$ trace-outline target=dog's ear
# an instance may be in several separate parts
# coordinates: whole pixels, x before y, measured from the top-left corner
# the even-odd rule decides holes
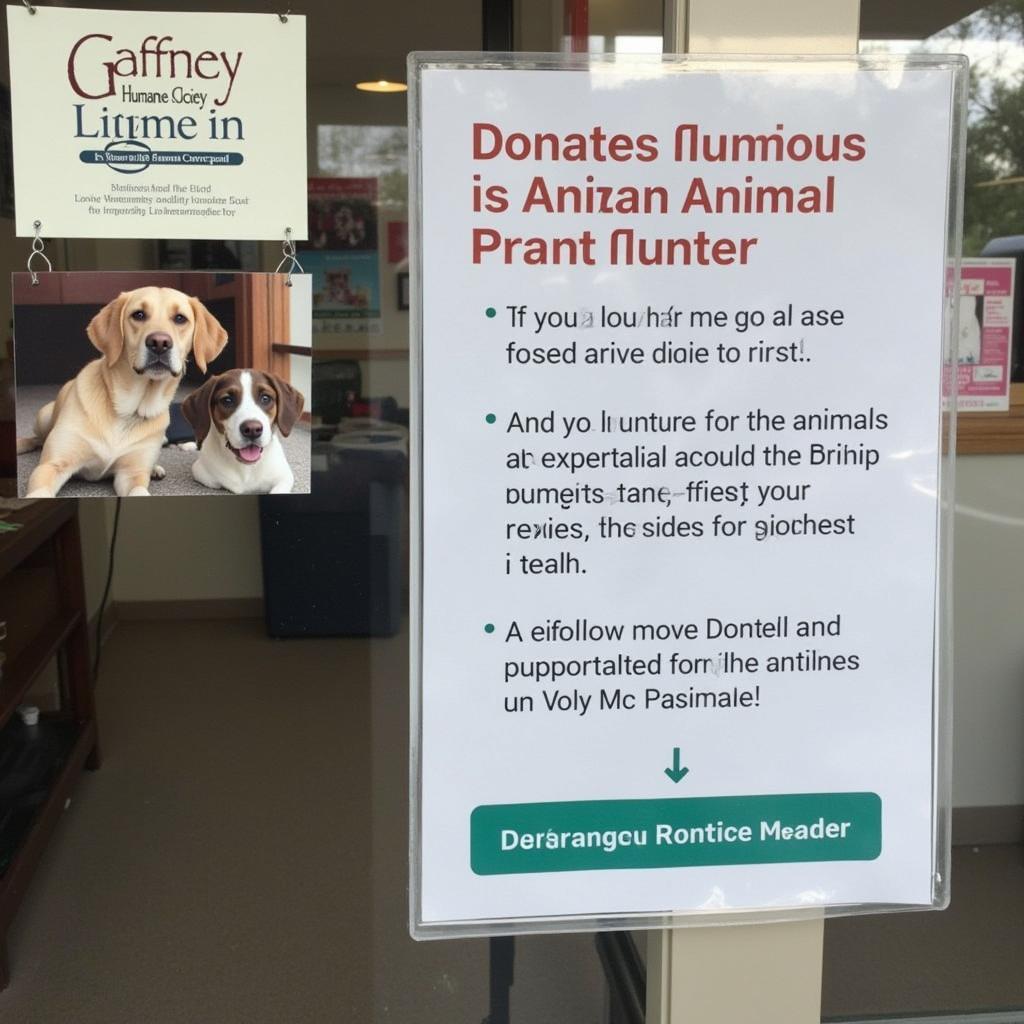
[[[198,389],[190,394],[182,403],[182,412],[186,419],[192,427],[197,443],[201,446],[212,426],[212,412],[211,407],[214,390],[218,377],[214,376],[208,380]]]
[[[113,366],[122,354],[124,342],[123,327],[123,312],[130,293],[122,292],[93,317],[88,326],[86,333],[91,342],[106,358],[107,366]]]
[[[277,393],[277,425],[282,435],[287,437],[301,415],[304,405],[304,397],[299,391],[272,373],[265,373]]]
[[[189,297],[194,317],[193,352],[196,364],[200,371],[206,373],[208,365],[223,351],[228,339],[227,331],[198,298]]]

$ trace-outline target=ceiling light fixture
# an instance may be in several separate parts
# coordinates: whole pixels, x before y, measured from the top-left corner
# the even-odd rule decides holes
[[[395,93],[407,91],[407,86],[403,83],[390,81],[381,79],[381,80],[356,83],[356,88],[361,91],[381,93]]]

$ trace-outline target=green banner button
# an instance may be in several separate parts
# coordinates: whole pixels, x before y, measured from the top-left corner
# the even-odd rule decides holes
[[[881,801],[876,793],[828,793],[635,800],[590,801],[479,806],[471,814],[471,865],[477,875],[620,869],[646,869],[693,866],[872,860],[881,853]]]

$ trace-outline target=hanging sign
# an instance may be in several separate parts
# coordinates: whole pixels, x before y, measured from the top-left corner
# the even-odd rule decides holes
[[[243,240],[283,238],[287,227],[298,240],[306,237],[305,17],[290,15],[80,10],[39,6],[8,6],[16,218],[18,236],[170,238]]]
[[[415,186],[416,417],[413,708],[412,932],[419,936],[655,924],[680,914],[943,905],[946,899],[943,649],[943,358],[953,306],[945,286],[959,167],[954,115],[963,108],[964,59],[612,60],[529,58],[496,66],[491,54],[412,57],[412,120],[421,143]]]

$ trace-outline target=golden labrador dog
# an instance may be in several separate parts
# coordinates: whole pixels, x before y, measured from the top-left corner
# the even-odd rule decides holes
[[[191,354],[202,373],[225,347],[228,333],[199,300],[174,289],[149,286],[120,294],[100,311],[88,325],[87,336],[103,356],[87,364],[36,416],[34,437],[18,440],[19,455],[43,445],[40,461],[30,477],[26,497],[54,497],[71,476],[78,475],[92,481],[112,476],[117,496],[149,495],[149,479],[164,476],[157,460],[169,421],[169,408]]]

